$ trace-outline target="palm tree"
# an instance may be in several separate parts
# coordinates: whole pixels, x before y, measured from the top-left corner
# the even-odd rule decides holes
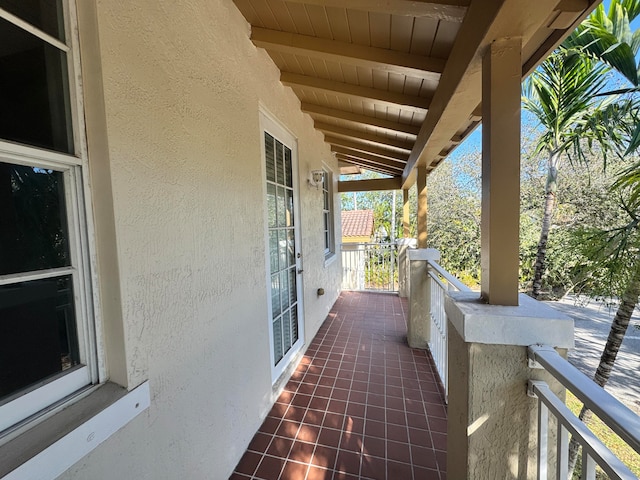
[[[532,296],[537,299],[540,294],[542,279],[545,268],[547,243],[555,204],[559,169],[571,150],[578,159],[584,160],[582,139],[589,139],[589,146],[594,139],[600,143],[604,152],[608,151],[610,143],[606,139],[608,123],[594,122],[592,115],[605,107],[606,102],[597,95],[604,89],[606,67],[592,59],[581,54],[579,50],[560,48],[544,61],[538,69],[532,73],[523,86],[523,107],[535,115],[545,131],[538,142],[537,152],[545,152],[548,156],[544,211],[542,224],[535,262]]]

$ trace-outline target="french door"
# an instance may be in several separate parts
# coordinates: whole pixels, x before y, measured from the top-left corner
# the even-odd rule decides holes
[[[298,205],[296,141],[288,132],[264,115],[262,115],[263,137],[263,156],[265,171],[267,219],[267,260],[270,333],[272,369],[273,380],[277,379],[291,359],[303,343],[303,330],[301,298],[301,264]]]

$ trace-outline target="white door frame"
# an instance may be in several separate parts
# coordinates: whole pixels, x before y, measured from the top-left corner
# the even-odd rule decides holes
[[[261,105],[259,109],[260,126],[261,164],[263,200],[263,216],[265,247],[265,259],[269,332],[270,361],[272,377],[272,383],[275,383],[304,344],[303,278],[301,273],[303,268],[301,254],[301,234],[300,211],[297,138]],[[296,257],[296,282],[298,339],[290,348],[276,366],[273,345],[274,340],[272,307],[270,291],[271,286],[269,233],[268,218],[265,149],[264,135],[265,131],[291,149],[291,153],[294,212],[294,230]]]

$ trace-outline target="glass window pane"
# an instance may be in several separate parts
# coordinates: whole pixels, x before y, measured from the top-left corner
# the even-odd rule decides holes
[[[75,322],[74,299],[71,276],[61,277],[0,286],[0,399],[24,389],[53,375],[67,370],[80,362]]]
[[[11,141],[73,154],[73,148],[66,54],[58,49],[4,20],[0,18],[0,43],[3,47],[0,52],[0,103],[2,110],[0,117],[0,138]]]
[[[278,244],[279,252],[279,270],[286,268],[287,264],[287,255],[288,257],[287,248],[287,234],[286,230],[279,230],[279,240]]]
[[[268,181],[275,182],[276,176],[276,170],[274,152],[274,139],[272,136],[265,132],[265,145],[266,167],[266,176]]]
[[[283,350],[282,340],[283,342],[282,333],[282,321],[280,316],[273,322],[273,330],[274,352],[274,359],[276,365],[282,358],[284,353]]]
[[[289,292],[290,296],[289,301],[289,305],[293,305],[297,300],[297,292],[296,287],[297,289],[296,278],[296,271],[295,267],[288,270],[289,276]]]
[[[277,273],[271,276],[271,288],[272,310],[272,317],[274,319],[280,315],[282,310],[281,307],[280,295],[279,274]]]
[[[286,182],[286,186],[292,188],[293,186],[292,160],[291,154],[291,150],[285,147],[285,170]]]
[[[282,227],[286,226],[286,220],[287,216],[286,203],[285,189],[282,187],[277,187],[277,208],[278,226]]]
[[[282,300],[282,311],[286,310],[289,306],[289,301],[290,297],[288,283],[289,285],[288,276],[288,270],[283,270],[280,274],[280,281]]]
[[[69,266],[70,262],[66,216],[63,173],[56,171],[22,166],[0,162],[0,274],[6,274]]]
[[[276,182],[281,185],[285,185],[284,164],[284,145],[280,142],[276,140],[276,159],[277,171]]]
[[[282,317],[282,323],[283,339],[284,351],[285,353],[289,351],[292,345],[291,332],[291,327],[290,320],[291,322],[289,311],[286,311]]]
[[[268,217],[268,227],[272,228],[277,226],[277,217],[276,194],[276,189],[275,185],[271,184],[267,184],[267,195]]]
[[[284,192],[286,192],[286,226],[290,227],[294,225],[294,212],[293,191],[288,189]]]
[[[64,31],[63,12],[61,0],[0,0],[0,8],[4,9],[41,30],[58,39],[64,41]]]

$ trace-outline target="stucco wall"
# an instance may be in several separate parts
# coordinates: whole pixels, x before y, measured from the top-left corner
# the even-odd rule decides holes
[[[322,231],[322,191],[306,187],[308,170],[327,166],[337,173],[336,164],[320,134],[314,131],[311,119],[301,113],[294,93],[279,83],[279,72],[264,51],[256,49],[249,40],[249,26],[230,0],[119,0],[105,0],[90,4],[96,13],[100,51],[82,50],[83,55],[100,55],[102,74],[97,68],[84,72],[86,83],[101,81],[104,87],[105,139],[112,188],[127,381],[129,388],[149,379],[152,395],[151,407],[62,476],[67,479],[227,478],[273,402],[268,329],[264,226],[264,208],[259,107],[260,103],[298,138],[306,343],[313,337],[337,296],[340,284],[340,256],[325,266]],[[321,298],[315,293],[320,286],[327,292]],[[336,238],[340,238],[339,215],[336,224]]]

